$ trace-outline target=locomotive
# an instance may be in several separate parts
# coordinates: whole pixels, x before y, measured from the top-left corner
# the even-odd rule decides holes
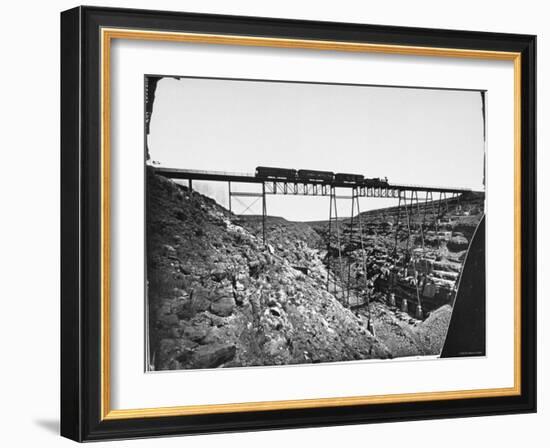
[[[383,187],[388,187],[389,185],[387,177],[383,179],[379,178],[370,178],[364,179],[363,186],[368,187],[372,187],[376,188]]]

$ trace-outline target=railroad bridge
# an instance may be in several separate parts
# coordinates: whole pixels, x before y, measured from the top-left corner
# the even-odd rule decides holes
[[[365,283],[362,293],[367,296],[364,303],[368,306],[370,316],[366,254],[363,238],[363,231],[360,216],[360,198],[392,198],[398,201],[397,221],[395,228],[395,247],[397,248],[399,230],[402,226],[408,231],[407,246],[408,251],[412,225],[411,217],[415,212],[420,213],[423,204],[423,217],[418,226],[424,252],[424,227],[427,223],[427,206],[431,204],[431,217],[435,218],[437,234],[437,218],[444,212],[449,212],[449,202],[459,203],[461,195],[474,191],[470,189],[391,183],[386,180],[376,179],[365,179],[359,175],[303,176],[283,174],[279,175],[276,170],[282,172],[297,171],[275,168],[270,169],[259,167],[254,174],[196,170],[160,167],[154,167],[156,173],[168,178],[187,181],[189,189],[193,192],[193,181],[214,181],[226,183],[228,189],[229,209],[232,213],[232,199],[241,197],[256,198],[246,211],[257,201],[261,199],[262,209],[262,236],[264,244],[267,244],[266,229],[267,204],[266,197],[270,195],[291,196],[329,196],[329,201],[327,250],[335,241],[338,252],[338,262],[336,267],[339,271],[341,282],[347,281],[345,288],[345,298],[347,306],[351,306],[350,298],[351,284],[351,264],[346,277],[342,260],[342,238],[336,204],[338,199],[351,199],[350,238],[355,224],[359,233]],[[255,184],[261,186],[261,191],[234,191],[234,184]],[[421,318],[423,313],[421,294],[416,285],[416,316]],[[332,266],[327,255],[327,290],[330,291]],[[350,193],[346,195],[337,194],[337,189],[347,189]],[[333,291],[337,289],[336,280],[333,276]],[[406,299],[401,305],[403,310],[407,307]],[[329,173],[327,172],[304,171],[308,173]],[[403,221],[400,217],[403,209]]]

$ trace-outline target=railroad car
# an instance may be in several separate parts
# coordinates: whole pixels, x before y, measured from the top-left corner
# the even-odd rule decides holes
[[[298,179],[303,181],[320,182],[332,182],[334,179],[334,173],[326,171],[308,170],[298,170]]]
[[[335,181],[338,183],[362,183],[364,180],[364,176],[360,174],[338,173],[336,174],[335,175]]]
[[[295,169],[291,169],[272,167],[266,167],[260,166],[256,168],[255,176],[258,177],[272,179],[296,180],[297,176],[297,172]]]

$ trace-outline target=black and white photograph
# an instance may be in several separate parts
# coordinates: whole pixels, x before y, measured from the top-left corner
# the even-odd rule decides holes
[[[537,154],[538,69],[541,25],[521,20],[521,10],[486,7],[454,9],[452,15],[399,1],[380,16],[382,4],[324,10],[294,3],[288,9],[230,6],[182,10],[89,6],[66,8],[57,19],[55,46],[61,69],[58,89],[44,89],[26,60],[11,84],[23,78],[11,115],[23,110],[24,126],[10,131],[26,148],[8,153],[22,158],[7,171],[12,196],[30,216],[9,212],[23,233],[6,232],[20,257],[9,257],[10,265],[25,267],[17,288],[34,278],[56,278],[61,308],[45,303],[37,317],[48,330],[40,332],[42,377],[23,383],[37,386],[35,393],[14,392],[9,408],[18,416],[23,406],[37,412],[35,426],[48,426],[46,418],[57,410],[60,435],[77,442],[152,438],[178,444],[174,436],[206,435],[236,446],[253,445],[339,444],[343,440],[436,446],[443,440],[462,448],[474,440],[515,447],[542,434],[540,407],[540,314],[538,308],[544,240],[536,237],[545,213],[539,207],[545,171]],[[58,98],[61,115],[41,114],[34,132],[20,132],[32,117],[20,95],[36,89]],[[37,230],[60,260],[58,276],[51,263],[32,263],[48,268],[29,274],[29,254],[45,255],[44,251],[21,250],[25,241],[33,247]],[[60,157],[45,157],[33,176],[29,161],[44,154],[47,131],[60,142]],[[45,211],[56,213],[57,239],[45,235]],[[11,418],[13,436],[31,433],[27,419]],[[41,190],[59,173],[60,186],[46,198]],[[21,319],[7,319],[10,336],[21,335]],[[25,184],[30,200],[20,201],[16,192]],[[504,418],[514,422],[512,431],[502,431]],[[25,137],[36,137],[42,142],[29,146]],[[456,431],[459,417],[469,429]],[[60,374],[55,387],[42,387]],[[41,28],[38,51],[47,33]],[[28,49],[23,55],[48,55]]]
[[[353,361],[485,356],[485,165],[487,96],[485,91],[425,88],[149,75],[145,77],[146,263],[146,371],[288,365]]]

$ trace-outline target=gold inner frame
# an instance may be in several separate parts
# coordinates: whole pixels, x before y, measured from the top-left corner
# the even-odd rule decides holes
[[[521,394],[521,264],[521,71],[521,53],[507,52],[361,43],[312,40],[169,32],[148,31],[132,29],[101,28],[101,211],[101,341],[101,419],[106,420],[151,417],[176,416],[253,411],[296,409],[390,403],[416,402],[440,400],[510,396]],[[514,302],[514,387],[503,388],[361,396],[271,401],[129,409],[110,409],[110,386],[110,217],[110,52],[112,39],[140,40],[284,48],[426,56],[513,61],[514,65]]]

